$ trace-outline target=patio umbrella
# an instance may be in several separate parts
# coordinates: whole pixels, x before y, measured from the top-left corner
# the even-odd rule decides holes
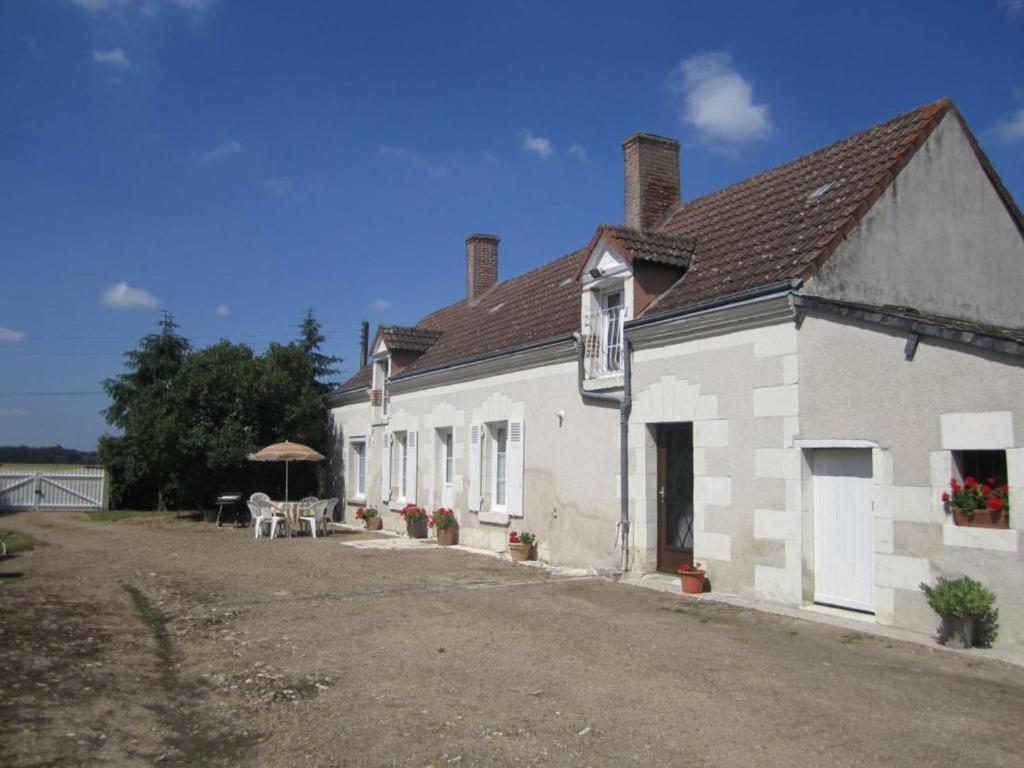
[[[293,461],[323,461],[325,457],[311,448],[301,444],[284,441],[266,447],[255,453],[249,455],[248,459],[252,461],[283,461],[286,467],[285,474],[286,478],[285,501],[288,501],[288,465]]]

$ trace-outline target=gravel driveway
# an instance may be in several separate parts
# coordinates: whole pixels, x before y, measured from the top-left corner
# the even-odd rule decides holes
[[[818,766],[935,765],[1020,767],[1024,752],[1024,670],[996,662],[595,579],[564,577],[478,555],[434,547],[379,549],[348,546],[373,534],[336,534],[326,538],[252,541],[243,530],[173,519],[95,523],[78,514],[36,513],[3,516],[1,524],[44,541],[34,552],[0,563],[1,653],[4,695],[0,700],[0,764],[12,766],[87,765],[427,766],[531,765],[556,766]]]

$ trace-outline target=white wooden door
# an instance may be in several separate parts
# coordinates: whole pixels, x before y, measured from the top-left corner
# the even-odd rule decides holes
[[[874,553],[871,450],[867,449],[823,449],[814,451],[812,457],[815,539],[815,602],[874,613]]]

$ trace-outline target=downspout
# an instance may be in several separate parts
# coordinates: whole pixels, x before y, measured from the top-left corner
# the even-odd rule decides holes
[[[618,405],[620,418],[619,431],[620,444],[619,448],[620,482],[620,519],[618,525],[618,536],[620,543],[620,571],[625,572],[628,568],[628,553],[630,522],[629,518],[628,443],[629,418],[631,410],[631,346],[624,333],[622,338],[623,370],[623,392],[621,396],[604,393],[589,392],[584,388],[585,370],[584,356],[585,352],[580,333],[573,334],[577,350],[578,376],[578,390],[584,402],[599,403],[613,403]]]

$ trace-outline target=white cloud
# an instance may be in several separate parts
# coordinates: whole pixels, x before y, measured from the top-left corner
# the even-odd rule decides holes
[[[146,289],[131,287],[125,282],[120,282],[109,285],[103,290],[102,303],[108,306],[122,308],[139,308],[159,306],[160,300]]]
[[[523,149],[534,153],[545,159],[553,155],[554,151],[551,141],[545,137],[535,136],[531,131],[527,130],[523,132]]]
[[[70,0],[71,3],[90,12],[99,13],[114,11],[131,5],[132,0]]]
[[[448,177],[448,169],[443,165],[423,158],[414,151],[403,147],[383,145],[377,149],[381,155],[398,159],[407,163],[416,170],[426,174],[430,178],[434,180],[442,180]]]
[[[1011,16],[1024,15],[1024,0],[1000,0],[999,5]]]
[[[17,331],[0,326],[0,342],[18,342],[23,340],[26,334],[22,331]]]
[[[1020,108],[1015,114],[1008,118],[1002,120],[997,123],[994,128],[994,132],[997,137],[1004,141],[1010,142],[1024,140],[1024,108]]]
[[[269,179],[266,183],[266,187],[272,195],[278,198],[284,198],[288,197],[292,189],[292,180],[288,177],[278,177]]]
[[[95,62],[119,68],[129,68],[131,65],[131,60],[122,48],[115,48],[108,50],[91,50],[92,58]]]
[[[114,13],[129,9],[136,8],[140,14],[148,18],[156,18],[164,6],[176,8],[189,14],[196,21],[203,19],[218,0],[141,0],[137,3],[133,0],[69,0],[72,4],[94,14]]]
[[[389,300],[382,298],[376,298],[368,305],[370,309],[378,311],[385,311],[391,307],[391,303]]]
[[[713,144],[732,146],[754,142],[769,135],[772,131],[768,104],[754,104],[751,83],[732,67],[731,57],[727,52],[713,51],[700,53],[683,60],[676,71],[671,84],[681,101],[681,120],[698,130],[703,140]]]
[[[587,164],[589,163],[589,158],[585,149],[582,145],[574,144],[569,147],[569,154],[574,157],[582,163]]]
[[[214,310],[215,314],[221,317],[225,317],[230,316],[231,310],[228,306],[224,304],[219,304]]]
[[[213,149],[208,151],[201,155],[201,159],[207,161],[219,159],[242,152],[242,146],[238,141],[232,140],[225,140]]]

